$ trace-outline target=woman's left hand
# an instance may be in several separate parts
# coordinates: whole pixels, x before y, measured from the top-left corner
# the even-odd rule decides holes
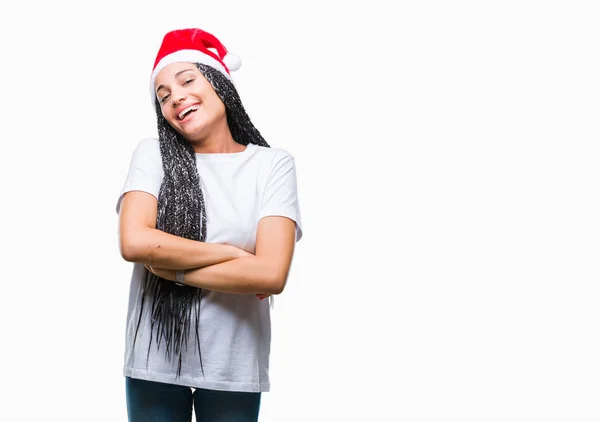
[[[145,265],[146,269],[161,278],[172,281],[176,281],[176,271],[174,270],[158,268],[152,267],[148,265]]]

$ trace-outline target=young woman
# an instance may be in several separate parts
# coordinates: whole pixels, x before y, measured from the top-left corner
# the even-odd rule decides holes
[[[270,148],[248,117],[232,82],[230,71],[239,69],[240,63],[213,35],[199,29],[184,29],[166,33],[156,58],[150,84],[152,100],[157,114],[158,138],[143,139],[134,151],[126,181],[118,201],[120,250],[124,259],[133,263],[127,323],[124,374],[126,378],[127,406],[130,421],[190,421],[193,407],[198,421],[258,421],[260,394],[269,390],[270,308],[266,297],[283,292],[291,265],[295,243],[302,237],[294,158],[284,149]]]

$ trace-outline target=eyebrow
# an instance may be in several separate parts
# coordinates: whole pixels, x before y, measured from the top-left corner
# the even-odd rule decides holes
[[[191,68],[189,69],[185,69],[178,72],[174,75],[175,78],[179,77],[182,74],[189,71],[193,71],[193,69]],[[156,90],[156,93],[158,93],[158,91],[164,88],[165,88],[164,85],[161,84]]]

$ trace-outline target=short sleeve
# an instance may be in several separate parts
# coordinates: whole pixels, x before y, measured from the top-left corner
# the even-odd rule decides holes
[[[288,153],[278,154],[273,163],[272,168],[265,187],[259,215],[259,220],[264,217],[269,216],[283,216],[292,219],[296,224],[296,243],[302,238],[303,232],[299,205],[295,161],[292,155]]]
[[[116,212],[119,213],[122,199],[125,193],[132,191],[143,191],[149,193],[158,198],[158,196],[163,175],[162,163],[159,144],[157,139],[151,138],[146,138],[139,142],[133,153],[130,164],[126,180],[117,201]]]

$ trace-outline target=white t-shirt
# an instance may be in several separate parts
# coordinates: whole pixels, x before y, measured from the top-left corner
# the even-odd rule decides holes
[[[201,388],[230,391],[257,392],[269,391],[269,361],[271,334],[269,300],[258,300],[254,294],[229,294],[204,290],[200,306],[199,334],[204,376],[201,370],[194,329],[190,330],[187,352],[183,351],[180,377],[176,377],[178,361],[175,357],[172,362],[166,361],[164,341],[159,351],[155,340],[148,351],[150,331],[149,303],[144,304],[142,318],[134,348],[132,349],[141,303],[144,266],[136,263],[132,272],[127,320],[124,374],[129,377]],[[283,149],[262,147],[250,144],[242,153],[195,154],[205,200],[207,223],[207,243],[229,243],[254,254],[257,227],[260,219],[266,216],[284,216],[296,221],[296,242],[303,236],[298,201],[294,157]],[[146,191],[158,198],[163,172],[158,139],[148,138],[140,142],[133,153],[127,178],[117,203],[117,213],[124,193],[134,190]]]

